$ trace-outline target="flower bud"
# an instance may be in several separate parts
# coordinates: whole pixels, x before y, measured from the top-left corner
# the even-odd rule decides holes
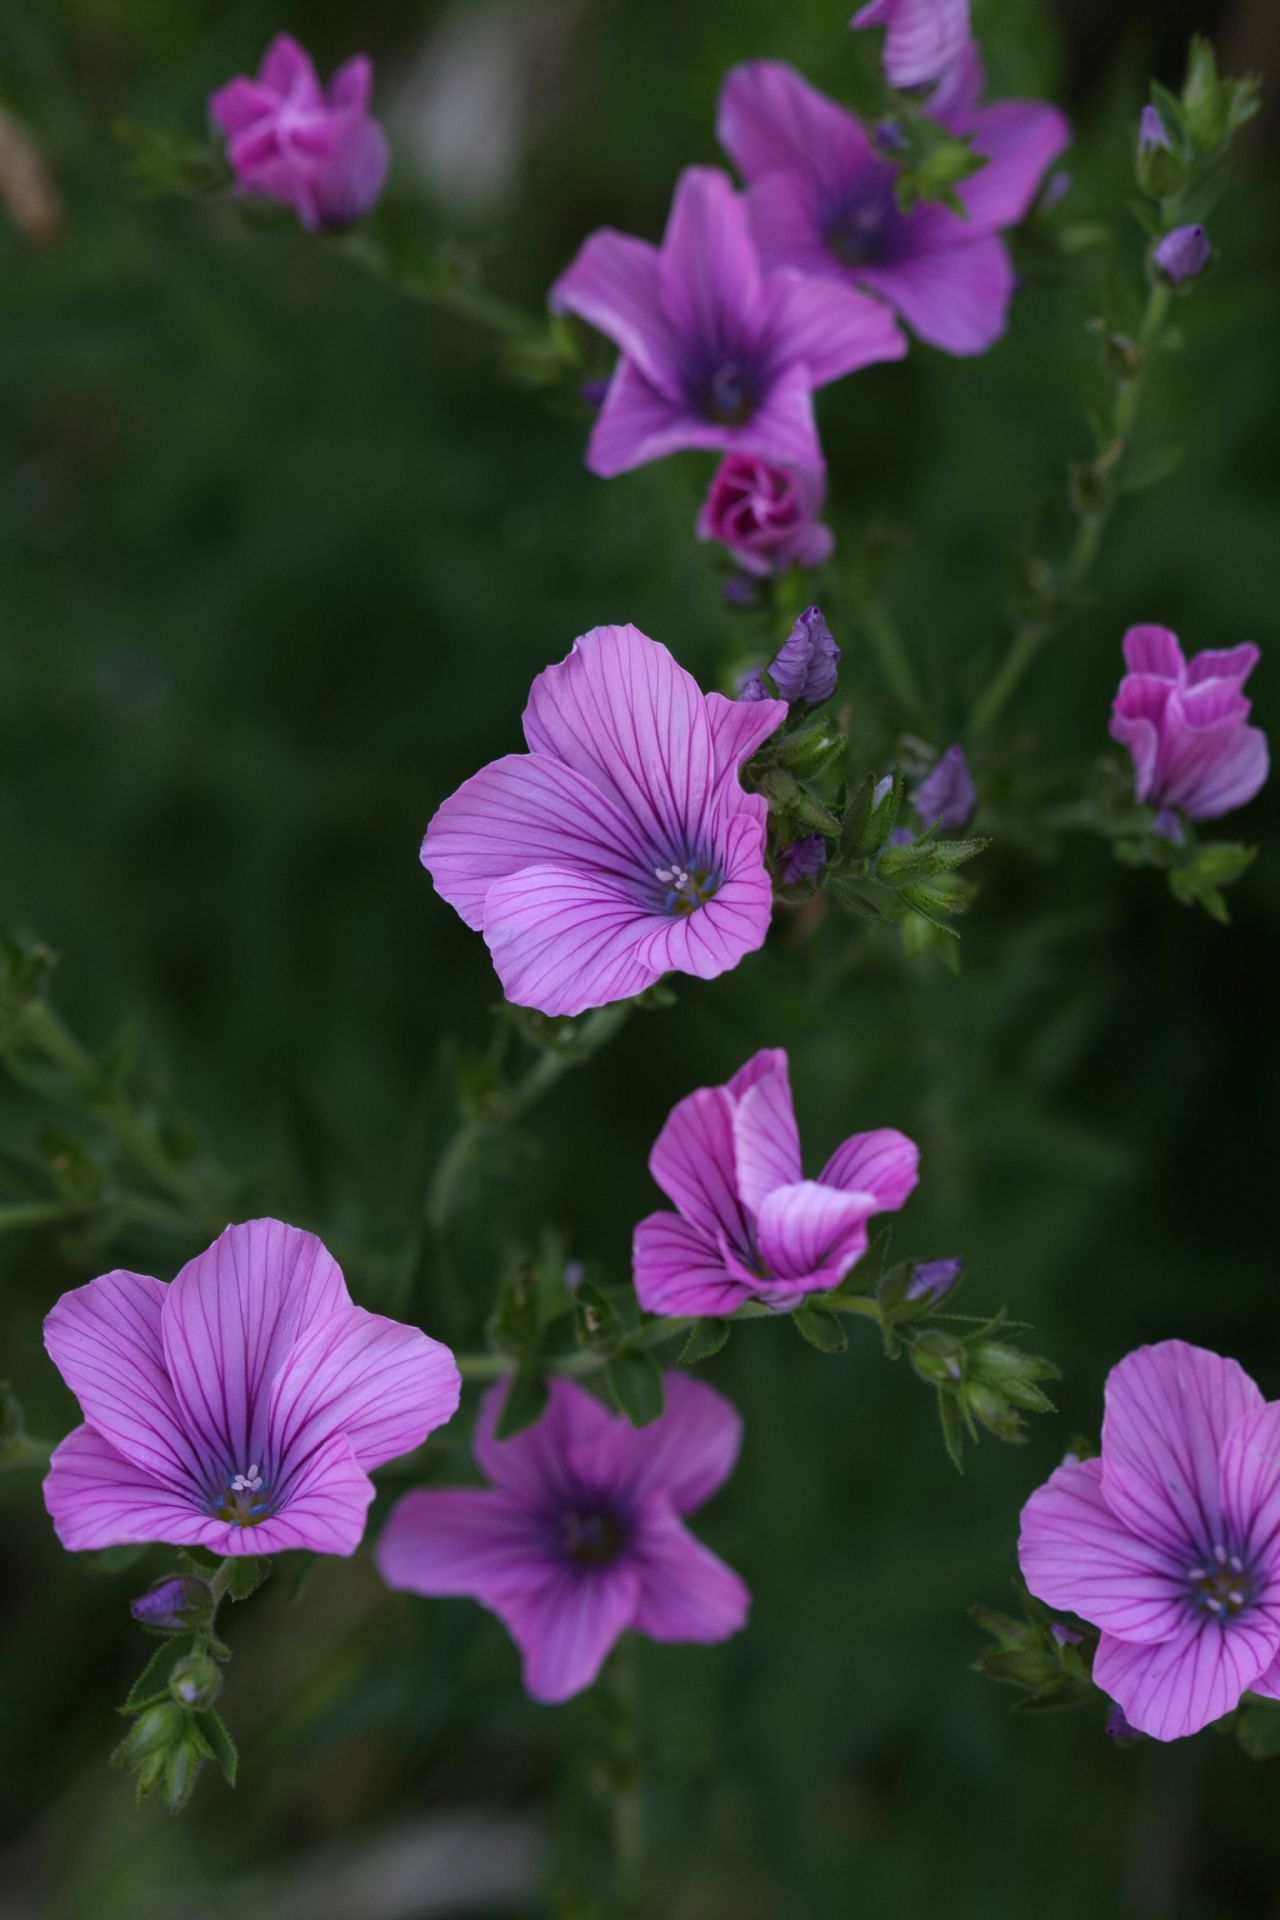
[[[816,566],[828,557],[835,543],[831,530],[818,520],[827,485],[823,470],[785,466],[748,453],[730,453],[721,463],[695,524],[698,538],[721,543],[746,573],[762,577],[792,565]]]
[[[955,1388],[963,1381],[965,1374],[966,1352],[963,1343],[950,1334],[932,1327],[911,1344],[910,1357],[914,1370],[926,1383],[946,1388]]]
[[[949,828],[964,826],[973,813],[977,796],[962,747],[957,744],[949,747],[915,791],[914,804],[923,827],[927,829],[937,824]]]
[[[1154,263],[1167,280],[1176,285],[1199,276],[1208,264],[1212,253],[1206,230],[1202,224],[1196,223],[1172,229],[1157,245],[1153,254]]]
[[[1139,128],[1139,149],[1142,153],[1158,149],[1169,149],[1171,144],[1163,121],[1156,107],[1149,103],[1143,108]]]
[[[793,843],[784,850],[781,859],[781,877],[784,884],[793,885],[815,876],[826,865],[826,845],[822,834],[811,834]]]
[[[907,1300],[928,1300],[935,1303],[947,1295],[957,1283],[964,1270],[964,1261],[956,1256],[927,1262],[917,1262],[906,1290]]]
[[[841,652],[817,606],[811,606],[799,616],[790,635],[772,662],[768,670],[780,697],[793,704],[815,707],[829,699],[836,689]]]
[[[805,778],[819,772],[844,750],[845,742],[836,726],[823,718],[794,733],[788,733],[779,737],[776,748],[777,757],[786,768]]]
[[[131,1603],[130,1609],[133,1619],[145,1627],[162,1632],[182,1631],[212,1615],[212,1592],[206,1582],[190,1576],[172,1576],[158,1582]]]
[[[206,1654],[192,1653],[177,1661],[169,1674],[169,1690],[172,1697],[180,1706],[194,1711],[206,1708],[214,1704],[222,1690],[222,1675],[216,1662]]]
[[[1117,1704],[1113,1704],[1108,1715],[1105,1728],[1107,1737],[1118,1744],[1127,1745],[1134,1744],[1143,1738],[1141,1732],[1130,1724],[1121,1707]]]
[[[116,1765],[135,1764],[150,1756],[166,1752],[180,1735],[185,1725],[185,1714],[175,1702],[158,1702],[139,1714],[125,1739],[116,1750],[113,1759]]]

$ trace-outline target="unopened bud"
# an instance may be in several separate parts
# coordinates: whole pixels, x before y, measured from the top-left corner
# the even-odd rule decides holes
[[[139,1624],[157,1631],[180,1631],[212,1613],[212,1591],[205,1581],[189,1576],[173,1576],[160,1581],[130,1604],[131,1615]]]
[[[826,845],[822,834],[811,834],[793,843],[784,850],[781,857],[781,877],[784,884],[794,885],[817,875],[826,864]]]
[[[966,1368],[966,1351],[963,1343],[950,1334],[935,1328],[922,1333],[912,1344],[910,1351],[911,1362],[918,1376],[930,1384],[946,1388],[957,1388],[964,1379]]]
[[[1153,254],[1154,263],[1161,273],[1172,283],[1176,285],[1198,277],[1208,265],[1212,252],[1206,230],[1202,224],[1196,223],[1175,228],[1157,244]]]
[[[957,1257],[925,1262],[917,1262],[906,1290],[907,1300],[920,1300],[939,1301],[956,1285],[964,1270],[964,1261]]]
[[[172,1697],[178,1704],[190,1710],[201,1710],[214,1704],[222,1690],[222,1675],[216,1663],[206,1654],[192,1653],[176,1662],[169,1675],[169,1690]]]

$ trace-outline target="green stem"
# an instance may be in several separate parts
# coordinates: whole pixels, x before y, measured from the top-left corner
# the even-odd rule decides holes
[[[235,1561],[232,1556],[223,1559],[215,1570],[209,1577],[208,1583],[211,1592],[215,1616],[220,1604],[227,1592]]]
[[[462,1378],[481,1381],[499,1378],[512,1371],[517,1362],[510,1356],[492,1353],[455,1353],[455,1360]],[[634,1347],[650,1348],[689,1333],[698,1323],[698,1317],[659,1318],[651,1319],[627,1344]],[[544,1369],[545,1373],[565,1376],[577,1376],[595,1371],[605,1365],[607,1355],[584,1350],[548,1361]],[[774,1309],[762,1303],[750,1302],[738,1308],[732,1317],[734,1321],[779,1317]],[[867,1310],[855,1303],[844,1303],[838,1311],[859,1312]]]
[[[433,281],[414,271],[402,271],[393,266],[383,248],[366,233],[348,235],[341,243],[344,252],[360,265],[419,304],[458,315],[506,338],[515,338],[535,332],[537,326],[532,317],[519,308],[456,280]]]
[[[56,1443],[25,1434],[0,1443],[0,1469],[47,1466]]]

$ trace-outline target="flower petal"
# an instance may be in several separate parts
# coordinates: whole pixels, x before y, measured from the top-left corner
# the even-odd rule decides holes
[[[740,1450],[744,1421],[727,1397],[690,1374],[672,1369],[664,1372],[665,1407],[659,1419],[642,1428],[633,1427],[625,1417],[617,1415],[602,1436],[579,1454],[583,1467],[601,1486],[618,1491],[638,1502],[658,1497],[677,1513],[688,1513],[704,1503],[730,1475]]]
[[[1132,1726],[1154,1738],[1165,1741],[1191,1735],[1233,1709],[1242,1695],[1272,1665],[1280,1631],[1254,1623],[1254,1615],[1221,1624],[1216,1620],[1196,1622],[1166,1641],[1152,1646],[1125,1642],[1103,1633],[1092,1668],[1094,1682],[1122,1707]]]
[[[792,358],[803,362],[811,386],[819,387],[870,364],[905,357],[908,343],[885,306],[841,280],[814,277],[786,266],[770,274],[767,293],[770,331]]]
[[[389,1587],[429,1596],[468,1595],[485,1601],[491,1594],[516,1592],[544,1583],[551,1555],[546,1524],[539,1511],[496,1490],[468,1489],[415,1489],[397,1501],[386,1521],[374,1554],[380,1575]]]
[[[278,98],[255,81],[241,76],[233,79],[211,95],[208,103],[210,118],[230,136],[240,134],[269,116],[274,116],[278,109]]]
[[[727,1316],[752,1296],[749,1288],[727,1271],[718,1245],[677,1214],[656,1211],[636,1225],[633,1238],[633,1277],[639,1304],[648,1312],[672,1316]]]
[[[705,420],[690,411],[682,398],[671,398],[646,378],[641,369],[625,356],[619,361],[589,438],[586,460],[589,470],[602,477],[611,477],[679,450],[712,450],[729,445],[736,430]]]
[[[494,1599],[490,1604],[503,1620],[523,1654],[525,1689],[536,1699],[549,1703],[561,1702],[592,1684],[619,1634],[632,1623],[639,1591],[639,1575],[628,1563],[620,1562],[597,1569],[572,1566],[559,1570],[538,1589]]]
[[[978,110],[966,131],[972,131],[975,152],[986,156],[986,165],[957,184],[957,192],[974,227],[995,230],[1017,224],[1026,216],[1047,168],[1070,142],[1070,125],[1058,108],[1032,101],[1008,100]]]
[[[1259,648],[1252,643],[1242,643],[1233,648],[1216,650],[1208,649],[1200,651],[1186,665],[1185,682],[1188,687],[1194,687],[1212,680],[1228,680],[1241,688],[1257,665],[1261,657]]]
[[[484,935],[505,995],[514,1004],[533,1007],[550,1016],[571,1016],[594,1007],[633,997],[654,983],[666,969],[664,961],[651,958],[652,935],[666,926],[665,916],[647,912],[612,882],[588,874],[550,866],[532,866],[494,882],[487,896]]]
[[[919,1181],[919,1150],[915,1142],[896,1129],[882,1128],[850,1136],[834,1153],[819,1177],[822,1185],[874,1195],[877,1203],[875,1211],[895,1211],[902,1207]]]
[[[284,1499],[298,1464],[335,1433],[346,1436],[358,1465],[369,1470],[413,1449],[457,1411],[462,1383],[452,1352],[420,1330],[355,1306],[346,1306],[314,1326],[288,1351],[271,1388],[265,1455]]]
[[[181,1482],[162,1483],[119,1452],[95,1429],[84,1424],[72,1430],[54,1449],[43,1487],[44,1501],[61,1544],[72,1552],[154,1540],[183,1545],[202,1544],[212,1523]]]
[[[261,85],[277,95],[287,98],[295,108],[319,109],[323,107],[323,96],[312,60],[297,40],[284,32],[276,36],[268,46],[260,66],[258,78]]]
[[[855,117],[812,86],[794,67],[760,58],[730,69],[721,88],[717,113],[717,137],[745,179],[753,184],[767,175],[798,175],[819,197],[838,198],[851,176],[872,157],[868,138]]]
[[[632,1626],[637,1631],[657,1641],[712,1643],[728,1637],[744,1626],[750,1606],[750,1593],[738,1574],[693,1536],[665,1502],[657,1501],[648,1504],[637,1529],[632,1548],[640,1585]]]
[[[373,83],[372,61],[366,55],[357,55],[344,62],[334,73],[328,88],[328,101],[331,108],[348,110],[362,115],[370,105]]]
[[[742,1201],[753,1211],[758,1211],[768,1193],[779,1187],[794,1185],[803,1179],[798,1129],[789,1080],[789,1067],[785,1051],[781,1053],[781,1064],[772,1071],[760,1074],[735,1100],[732,1114],[737,1188]]]
[[[205,1535],[205,1544],[220,1555],[273,1553],[300,1550],[346,1557],[355,1551],[364,1536],[368,1508],[376,1495],[373,1482],[356,1460],[345,1434],[333,1434],[310,1454],[304,1465],[290,1475],[285,1507],[254,1528],[213,1522],[214,1533]]]
[[[787,718],[788,704],[781,700],[736,701],[713,691],[703,696],[712,736],[712,753],[720,791],[730,786],[741,791],[737,778],[738,771]]]
[[[569,1458],[572,1449],[593,1447],[607,1430],[613,1416],[593,1396],[569,1380],[561,1378],[551,1381],[549,1403],[538,1421],[507,1440],[499,1441],[494,1434],[510,1382],[500,1381],[485,1394],[473,1441],[475,1459],[489,1480],[502,1491],[524,1501],[542,1502],[577,1485]]]
[[[1173,709],[1182,697],[1174,694],[1166,717],[1165,757],[1159,773],[1160,796],[1166,805],[1181,806],[1193,820],[1213,820],[1249,802],[1261,788],[1269,775],[1269,750],[1266,735],[1256,728],[1228,723],[1216,728],[1199,729],[1180,721]],[[1234,690],[1226,689],[1225,698],[1235,699]],[[1219,683],[1207,683],[1205,692]]]
[[[192,1442],[166,1364],[162,1335],[162,1307],[170,1289],[157,1279],[117,1269],[63,1295],[44,1320],[44,1346],[96,1432],[132,1466],[191,1501],[197,1500],[210,1476],[211,1461]]]
[[[1280,1577],[1280,1401],[1256,1408],[1230,1429],[1222,1448],[1220,1466],[1223,1510],[1229,1535],[1256,1571]]]
[[[755,796],[735,796],[738,803],[708,835],[723,874],[715,895],[692,914],[658,916],[646,955],[655,978],[673,970],[707,980],[720,976],[764,944],[772,918],[772,885],[764,860],[766,810]]]
[[[1130,1530],[1177,1553],[1202,1554],[1222,1540],[1222,1509],[1219,1461],[1226,1438],[1238,1421],[1264,1404],[1258,1388],[1237,1363],[1179,1340],[1139,1348],[1119,1363],[1108,1376],[1102,1437],[1103,1493],[1110,1508]]]
[[[1183,1628],[1191,1616],[1184,1561],[1128,1530],[1107,1505],[1102,1492],[1102,1461],[1091,1459],[1062,1464],[1023,1507],[1018,1553],[1023,1576],[1032,1593],[1050,1607],[1069,1610],[1123,1640],[1148,1643],[1169,1639]]]
[[[677,1103],[662,1127],[649,1157],[650,1174],[686,1220],[710,1241],[720,1232],[745,1244],[750,1240],[750,1224],[739,1201],[734,1123],[734,1102],[725,1087],[700,1088]]]
[[[867,1248],[867,1219],[878,1209],[874,1196],[866,1193],[847,1193],[814,1181],[803,1181],[769,1192],[758,1213],[759,1248],[772,1274],[780,1281],[805,1282],[805,1290],[835,1286]],[[767,1288],[761,1287],[762,1297],[771,1297]]]
[[[587,239],[570,266],[553,285],[549,298],[553,311],[571,310],[612,340],[652,386],[672,401],[680,400],[672,327],[662,303],[658,249],[643,240],[609,229],[600,229]]]
[[[660,857],[642,830],[583,773],[548,752],[502,756],[465,781],[438,809],[428,826],[420,857],[440,894],[476,932],[483,929],[487,896],[494,881],[528,867],[554,862],[622,884],[651,879],[653,863]]]
[[[659,268],[663,303],[683,355],[696,358],[701,351],[723,351],[727,342],[742,348],[751,342],[757,326],[762,287],[760,269],[744,203],[726,174],[718,169],[697,166],[684,169],[678,180],[663,241]]]
[[[164,1295],[162,1330],[165,1359],[188,1430],[218,1468],[233,1475],[263,1460],[270,1388],[292,1346],[316,1323],[350,1302],[341,1271],[317,1237],[269,1218],[229,1226],[211,1247],[184,1266]]]
[[[1126,632],[1123,642],[1123,652],[1130,673],[1155,676],[1180,683],[1186,675],[1186,663],[1177,637],[1172,631],[1156,625],[1134,625]]]
[[[962,239],[954,232],[964,224],[944,209],[920,206],[910,217],[910,250],[894,261],[856,269],[859,280],[889,303],[923,340],[956,355],[972,355],[987,351],[1005,330],[1014,283],[1012,264],[1004,244],[994,236]]]
[[[849,23],[855,28],[883,26],[887,29],[883,55],[885,72],[893,88],[909,88],[938,79],[951,63],[963,54],[969,35],[969,0],[867,0]]]

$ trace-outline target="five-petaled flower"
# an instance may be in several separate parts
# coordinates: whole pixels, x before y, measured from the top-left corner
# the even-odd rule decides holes
[[[425,1333],[354,1305],[335,1262],[317,1237],[268,1218],[229,1227],[169,1283],[118,1269],[62,1296],[44,1322],[47,1351],[80,1403],[85,1420],[56,1447],[44,1485],[45,1502],[63,1545],[74,1550],[152,1541],[205,1547],[223,1556],[299,1548],[348,1556],[361,1540],[374,1489],[368,1470],[416,1447],[457,1410],[461,1382],[451,1352]]]
[[[1204,650],[1187,662],[1176,635],[1157,625],[1131,627],[1123,640],[1127,671],[1116,694],[1110,728],[1111,737],[1127,747],[1133,759],[1136,799],[1160,809],[1178,808],[1193,820],[1215,819],[1247,803],[1265,783],[1269,769],[1268,743],[1263,731],[1246,723],[1252,707],[1242,688],[1260,657],[1258,647],[1246,643],[1227,650]]]
[[[978,54],[971,48],[930,104],[932,114],[956,136],[970,136],[986,164],[956,187],[965,215],[924,202],[903,213],[896,199],[897,168],[880,156],[860,121],[785,64],[760,59],[731,70],[722,89],[718,118],[719,139],[749,184],[747,204],[761,259],[767,269],[795,268],[825,283],[861,286],[880,296],[924,339],[957,355],[985,352],[1004,331],[1014,280],[1012,262],[999,233],[1025,216],[1044,171],[1070,138],[1067,123],[1058,109],[1035,102],[1005,101],[979,107],[982,76]]]
[[[657,1641],[717,1642],[740,1629],[750,1602],[741,1578],[690,1534],[682,1517],[705,1501],[731,1472],[741,1443],[741,1420],[731,1404],[709,1386],[673,1371],[665,1376],[665,1410],[658,1420],[640,1430],[608,1411],[582,1388],[562,1378],[552,1383],[550,1403],[536,1424],[504,1442],[494,1434],[506,1389],[501,1382],[485,1398],[474,1442],[477,1461],[492,1485],[486,1489],[415,1490],[394,1507],[377,1545],[377,1564],[388,1585],[423,1595],[473,1596],[503,1620],[523,1655],[525,1688],[540,1701],[561,1701],[590,1685],[619,1635],[628,1628]]]
[[[1047,1606],[1071,1611],[1102,1631],[1092,1669],[1095,1683],[1121,1707],[1130,1726],[1163,1741],[1195,1733],[1234,1708],[1246,1689],[1280,1699],[1280,1403],[1268,1403],[1237,1362],[1174,1339],[1139,1349],[1121,1361],[1108,1378],[1100,1458],[1062,1464],[1023,1508],[1019,1555],[1026,1584]]]
[[[338,69],[325,92],[309,55],[291,36],[281,34],[269,45],[256,78],[236,77],[210,96],[209,114],[228,136],[227,154],[239,187],[289,205],[307,228],[345,228],[364,216],[379,197],[388,170],[389,152],[383,131],[368,112],[373,70],[366,56],[357,56]]]
[[[829,556],[835,543],[831,529],[818,520],[827,488],[824,470],[790,467],[748,453],[733,453],[723,459],[697,518],[697,537],[721,543],[745,571],[761,577],[793,565],[816,567]]]
[[[610,337],[622,352],[589,441],[587,465],[606,477],[681,449],[721,449],[749,453],[802,468],[823,466],[812,405],[813,390],[872,362],[901,358],[907,345],[886,309],[847,286],[816,280],[782,266],[775,272],[762,268],[741,198],[721,171],[694,166],[680,175],[662,248],[606,228],[591,235],[551,291],[552,308],[572,310]]]
[[[834,1153],[817,1180],[805,1180],[785,1050],[765,1049],[753,1056],[726,1085],[699,1089],[675,1105],[650,1154],[650,1172],[679,1212],[656,1212],[638,1224],[633,1238],[633,1266],[637,1295],[645,1310],[664,1315],[727,1315],[753,1297],[781,1310],[794,1308],[808,1293],[833,1289],[866,1251],[870,1216],[901,1208],[918,1181],[918,1148],[907,1136],[889,1128],[849,1137]]]
[[[665,648],[630,626],[597,628],[578,639],[568,656],[535,679],[523,719],[529,753],[508,755],[483,768],[441,805],[428,826],[420,855],[438,890],[472,928],[483,932],[508,1000],[566,1016],[639,993],[671,970],[715,978],[763,943],[770,921],[771,891],[764,855],[767,801],[742,789],[737,771],[786,717],[786,703],[773,700],[744,704],[702,691]]]
[[[939,80],[964,51],[970,32],[969,0],[868,0],[849,22],[853,29],[884,27],[886,32],[883,54],[884,71],[892,87],[911,88]]]

